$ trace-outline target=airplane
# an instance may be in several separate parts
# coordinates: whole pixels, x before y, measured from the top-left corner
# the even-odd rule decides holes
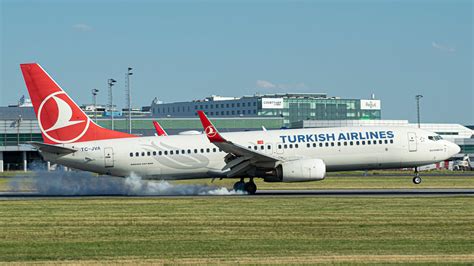
[[[164,130],[158,122],[154,120],[153,123],[154,126],[157,134],[159,136],[168,136],[167,132]]]
[[[418,184],[422,181],[417,167],[448,159],[461,151],[459,146],[443,139],[437,134],[416,128],[385,126],[294,129],[221,133],[217,129],[202,111],[197,111],[206,134],[201,134],[139,137],[134,135],[103,128],[92,121],[54,80],[36,63],[21,64],[21,70],[35,110],[44,142],[31,142],[46,160],[73,168],[108,175],[126,177],[135,174],[147,179],[171,180],[201,178],[234,178],[238,180],[234,185],[234,189],[254,194],[258,189],[253,179],[260,178],[267,182],[290,182],[319,181],[324,179],[327,172],[338,171],[407,168],[415,168],[414,184]]]

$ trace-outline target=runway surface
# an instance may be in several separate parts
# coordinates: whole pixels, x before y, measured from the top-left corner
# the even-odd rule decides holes
[[[237,195],[233,194],[227,195],[211,195],[207,194],[203,195],[197,195],[193,194],[187,195],[180,194],[174,195],[134,195],[112,194],[98,194],[76,195],[45,195],[34,192],[0,192],[0,200],[17,199],[43,199],[54,198],[58,199],[63,198],[80,198],[103,197],[128,197],[132,198],[141,197],[146,197],[150,198],[157,197],[182,197],[205,196],[223,196],[246,197],[273,197],[277,196],[290,197],[313,197],[336,196],[357,196],[398,197],[402,196],[421,197],[435,197],[458,196],[474,196],[474,189],[355,189],[333,190],[325,189],[327,190],[260,190],[254,195]]]

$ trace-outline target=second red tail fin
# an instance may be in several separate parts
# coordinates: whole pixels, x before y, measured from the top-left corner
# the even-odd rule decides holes
[[[167,136],[168,134],[166,132],[157,121],[153,121],[154,126],[156,131],[158,135],[159,136]]]

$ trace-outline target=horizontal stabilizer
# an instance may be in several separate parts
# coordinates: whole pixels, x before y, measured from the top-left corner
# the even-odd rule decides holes
[[[77,150],[75,149],[64,147],[54,145],[38,142],[29,142],[27,143],[37,148],[41,151],[50,153],[61,154],[68,154],[76,152]]]

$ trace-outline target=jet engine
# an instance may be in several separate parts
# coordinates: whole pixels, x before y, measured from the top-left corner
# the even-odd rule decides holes
[[[277,166],[275,174],[277,179],[282,182],[292,182],[313,181],[320,180],[324,179],[326,172],[326,166],[324,162],[320,159],[301,159],[292,161],[284,162]]]

